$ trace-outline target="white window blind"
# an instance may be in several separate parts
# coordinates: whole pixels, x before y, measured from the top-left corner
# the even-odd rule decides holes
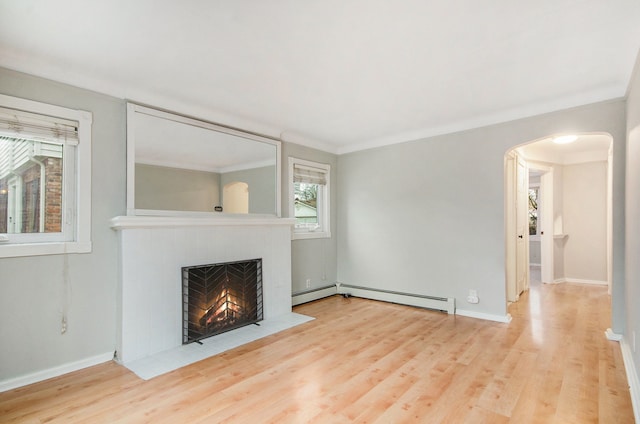
[[[78,133],[78,123],[60,118],[35,114],[14,109],[4,108],[0,108],[0,135],[22,139],[40,140],[68,145],[77,145],[79,140]]]
[[[322,169],[312,167],[298,164],[294,164],[293,169],[293,182],[315,184],[322,185],[326,185],[326,171]]]

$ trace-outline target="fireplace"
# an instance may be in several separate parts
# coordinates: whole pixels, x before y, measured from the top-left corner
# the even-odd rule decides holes
[[[182,267],[183,325],[183,344],[189,343],[244,326],[257,323],[263,319],[262,266],[262,258],[243,261]]]

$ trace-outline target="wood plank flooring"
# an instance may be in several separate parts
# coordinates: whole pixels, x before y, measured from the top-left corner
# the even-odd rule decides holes
[[[221,354],[145,382],[115,363],[108,363],[0,394],[0,422],[7,423],[406,423],[633,423],[633,413],[619,345],[605,339],[604,332],[610,325],[609,298],[604,287],[564,284],[536,286],[509,308],[514,320],[509,324],[494,323],[403,306],[355,298],[332,297],[296,307],[296,312],[316,317],[314,321]]]

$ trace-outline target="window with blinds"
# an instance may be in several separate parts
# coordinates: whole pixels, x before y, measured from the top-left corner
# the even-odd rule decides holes
[[[329,195],[330,165],[294,158],[289,158],[290,192],[290,216],[296,219],[294,238],[311,238],[330,237],[329,212]]]
[[[7,96],[0,95],[0,257],[86,251],[90,232],[88,215],[90,211],[90,155],[91,117],[89,113]],[[85,180],[80,182],[81,171]]]

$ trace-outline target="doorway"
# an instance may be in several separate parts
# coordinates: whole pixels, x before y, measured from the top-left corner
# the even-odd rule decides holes
[[[537,162],[527,162],[529,180],[528,181],[528,216],[529,248],[529,272],[530,278],[529,285],[536,283],[550,283],[554,281],[553,272],[554,267],[553,244],[554,225],[553,184],[554,178],[553,173],[554,167]]]
[[[611,155],[612,137],[607,134],[582,134],[575,136],[574,145],[563,145],[554,143],[554,137],[549,137],[519,146],[507,152],[505,156],[505,269],[507,302],[516,302],[522,293],[530,288],[532,283],[548,284],[569,282],[577,283],[611,285]]]

